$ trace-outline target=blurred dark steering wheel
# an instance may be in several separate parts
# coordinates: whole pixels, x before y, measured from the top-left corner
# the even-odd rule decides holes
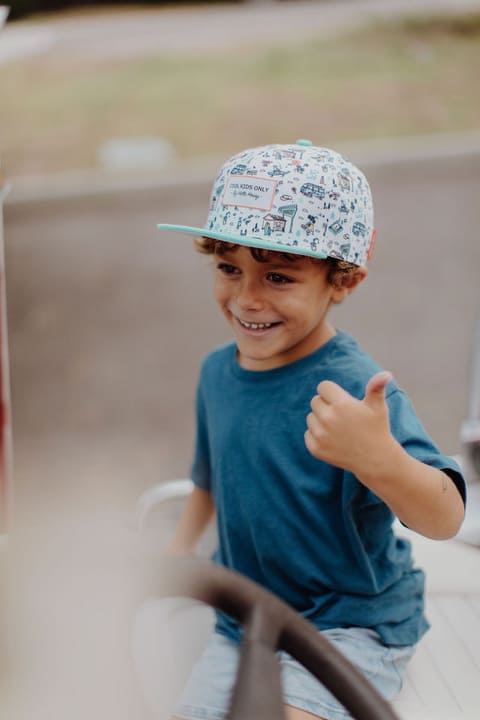
[[[186,557],[162,559],[160,589],[157,584],[149,590],[158,597],[186,597],[205,603],[234,617],[244,627],[244,637],[241,648],[240,660],[228,720],[284,720],[286,716],[282,700],[280,670],[275,654],[280,649],[289,653],[317,678],[348,710],[356,720],[400,720],[389,704],[350,662],[306,620],[269,592],[239,574],[204,560]]]

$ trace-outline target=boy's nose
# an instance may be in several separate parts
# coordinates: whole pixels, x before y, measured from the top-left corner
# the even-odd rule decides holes
[[[263,306],[263,299],[261,289],[256,282],[248,281],[244,281],[241,285],[238,291],[236,300],[239,307],[243,310],[260,310]]]

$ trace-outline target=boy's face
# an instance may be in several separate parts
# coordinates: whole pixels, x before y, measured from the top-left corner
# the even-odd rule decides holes
[[[279,253],[272,252],[267,262],[258,262],[252,256],[248,247],[239,246],[215,258],[215,297],[222,311],[233,330],[238,348],[239,364],[246,369],[257,370],[266,370],[281,366],[299,359],[313,352],[330,339],[336,332],[327,317],[331,304],[340,302],[366,275],[366,268],[359,267],[348,287],[334,287],[327,281],[328,267],[325,263],[311,263],[308,258],[300,257],[292,261],[287,260]]]

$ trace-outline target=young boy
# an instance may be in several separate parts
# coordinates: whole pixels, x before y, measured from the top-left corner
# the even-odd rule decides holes
[[[203,362],[197,396],[197,442],[191,477],[196,487],[186,504],[170,549],[176,553],[194,552],[199,538],[216,513],[218,545],[214,560],[249,577],[284,599],[341,649],[388,699],[401,688],[401,676],[417,642],[429,627],[423,615],[424,572],[413,567],[410,544],[392,533],[394,515],[415,531],[432,538],[449,538],[459,530],[464,514],[465,485],[457,465],[436,448],[416,416],[406,395],[347,334],[335,329],[328,318],[331,306],[344,300],[365,279],[375,237],[371,191],[364,175],[337,152],[302,141],[289,145],[274,145],[246,150],[225,162],[214,184],[206,227],[158,226],[196,235],[199,249],[215,258],[215,296],[236,341],[211,352]],[[175,715],[186,719],[219,720],[226,715],[238,658],[239,629],[233,619],[218,612],[215,631],[188,684]],[[339,720],[350,716],[314,678],[285,653],[279,653],[287,718]]]

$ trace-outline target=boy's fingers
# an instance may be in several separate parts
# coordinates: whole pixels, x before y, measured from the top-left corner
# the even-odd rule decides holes
[[[315,395],[312,399],[310,403],[311,408],[315,414],[320,415],[322,411],[329,403],[326,403],[319,395]]]
[[[324,402],[328,404],[332,404],[351,396],[342,387],[335,383],[327,380],[328,381],[322,381],[317,387],[317,391],[318,395]]]
[[[321,423],[318,418],[314,413],[310,413],[307,416],[306,421],[308,429],[314,435],[319,433],[321,429]]]

